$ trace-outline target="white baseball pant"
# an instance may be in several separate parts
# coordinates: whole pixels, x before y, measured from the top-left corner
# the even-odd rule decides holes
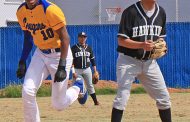
[[[170,101],[170,97],[165,84],[165,81],[161,72],[159,66],[156,61],[157,60],[153,60],[141,61],[139,60],[123,54],[121,53],[120,52],[117,61],[117,76],[118,88],[117,95],[114,100],[113,107],[120,110],[124,110],[130,95],[131,86],[136,77],[137,78],[141,81],[141,82],[147,92],[156,102],[158,109],[160,109],[162,110],[170,108],[171,104]]]
[[[40,122],[40,116],[38,106],[36,100],[36,96],[37,92],[41,85],[43,80],[45,80],[48,76],[50,73],[52,80],[52,94],[51,99],[52,103],[52,107],[56,109],[57,110],[62,110],[66,108],[74,102],[78,97],[78,96],[80,89],[77,87],[71,87],[67,89],[69,74],[73,59],[70,47],[69,48],[66,60],[66,66],[67,78],[63,81],[54,83],[53,81],[55,73],[56,73],[60,57],[61,52],[58,52],[47,54],[42,53],[38,48],[36,49],[26,73],[23,85],[22,94],[24,110],[24,118],[25,122]]]
[[[90,67],[89,67],[85,69],[76,69],[75,67],[75,72],[80,75],[82,75],[83,79],[84,78],[86,84],[87,92],[88,90],[89,94],[91,94],[95,93],[95,91],[92,81],[92,71]]]

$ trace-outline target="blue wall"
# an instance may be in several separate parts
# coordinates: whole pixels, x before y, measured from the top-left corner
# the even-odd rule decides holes
[[[189,88],[190,86],[190,66],[188,62],[190,61],[190,51],[189,47],[190,41],[190,23],[167,23],[167,37],[166,39],[168,47],[168,53],[165,57],[158,60],[158,64],[159,63],[164,76],[168,87]],[[116,37],[118,30],[118,25],[86,25],[81,26],[68,26],[68,31],[70,35],[71,41],[71,46],[77,42],[77,36],[78,32],[85,31],[88,36],[87,43],[92,46],[94,52],[97,60],[97,67],[100,73],[101,79],[106,80],[114,80],[115,82],[116,77],[115,73],[116,69],[116,64],[117,54],[116,50],[117,44],[117,37]],[[16,73],[17,65],[21,54],[23,39],[23,33],[19,27],[9,28],[0,28],[0,56],[1,54],[0,63],[0,89],[10,84],[20,84],[24,81],[16,78]],[[29,64],[32,55],[32,53],[28,61]]]

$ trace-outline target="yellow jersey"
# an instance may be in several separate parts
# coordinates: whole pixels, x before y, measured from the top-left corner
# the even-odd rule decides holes
[[[64,26],[66,26],[66,22],[64,14],[60,8],[56,5],[45,0],[39,0],[36,7],[31,10],[27,8],[26,2],[25,2],[22,4],[20,6],[17,11],[16,16],[17,14],[18,21],[22,29],[22,30],[26,30],[30,32],[33,38],[34,43],[38,48],[43,49],[48,49],[59,48],[61,44],[61,42],[59,38],[59,36],[55,31],[59,29]]]

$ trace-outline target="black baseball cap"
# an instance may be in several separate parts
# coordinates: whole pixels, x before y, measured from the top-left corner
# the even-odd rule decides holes
[[[78,37],[84,36],[82,37],[87,37],[86,33],[84,32],[80,32],[79,34],[78,32]]]

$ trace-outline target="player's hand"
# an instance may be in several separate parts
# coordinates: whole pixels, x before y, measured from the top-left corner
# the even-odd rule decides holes
[[[155,46],[152,40],[145,40],[147,41],[143,42],[143,49],[146,51],[151,51],[154,47]]]
[[[65,66],[58,66],[58,67],[57,71],[55,75],[54,82],[61,82],[66,79],[67,75],[67,73],[65,69]]]
[[[16,72],[17,78],[21,79],[22,78],[25,76],[26,70],[26,65],[25,61],[19,61],[19,63],[18,68]]]
[[[77,73],[73,73],[73,78],[76,79],[77,77]]]

